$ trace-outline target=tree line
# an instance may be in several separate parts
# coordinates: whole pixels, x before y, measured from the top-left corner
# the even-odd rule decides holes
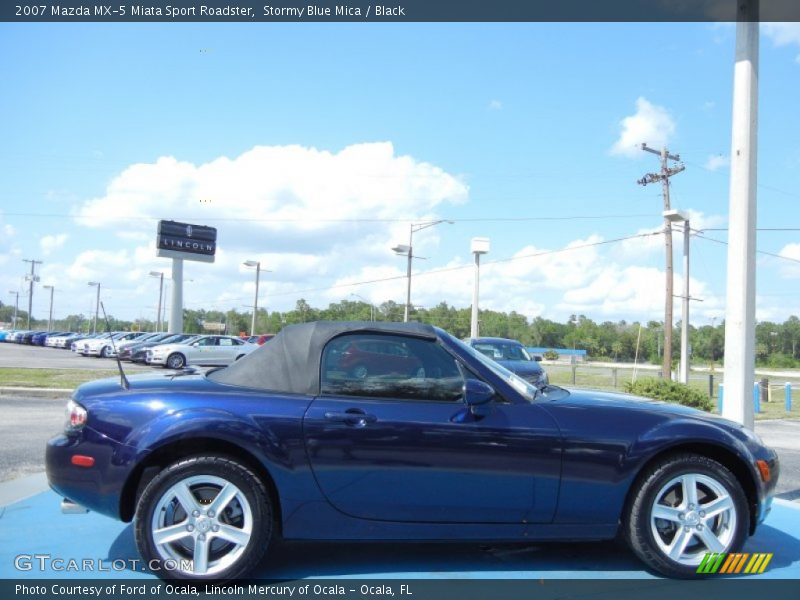
[[[517,339],[527,346],[584,349],[592,360],[632,362],[637,355],[640,362],[660,363],[663,350],[663,323],[658,321],[639,322],[609,321],[597,322],[583,315],[573,315],[563,323],[540,317],[530,319],[514,311],[509,313],[482,309],[479,315],[481,335]],[[404,305],[391,301],[375,306],[363,301],[344,300],[329,304],[327,308],[315,308],[301,298],[292,310],[281,312],[258,309],[255,329],[259,333],[276,333],[287,325],[318,320],[370,320],[399,322],[403,320]],[[756,325],[756,358],[759,365],[781,368],[800,367],[800,318],[792,316],[782,323],[763,321]],[[218,327],[221,332],[236,335],[250,332],[252,313],[227,310],[184,309],[184,331],[190,333],[208,333],[211,327]],[[443,302],[432,308],[414,307],[409,315],[411,320],[438,326],[459,338],[468,337],[470,330],[471,308],[457,308]],[[724,352],[725,323],[721,322],[698,326],[690,326],[690,343],[694,362],[721,363]],[[74,314],[54,321],[53,330],[88,331],[93,328],[93,315]],[[109,316],[110,329],[155,331],[155,322],[145,319],[128,321]],[[0,303],[0,322],[11,323],[14,307]],[[682,324],[678,321],[673,338],[673,357],[679,357],[680,331]],[[47,327],[47,319],[33,319],[30,327],[39,329]],[[19,310],[17,321],[19,327],[24,327],[27,320],[27,311]],[[101,319],[96,327],[100,331],[106,331],[106,323]]]

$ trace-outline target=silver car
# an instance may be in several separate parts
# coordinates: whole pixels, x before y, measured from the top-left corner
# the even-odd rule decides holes
[[[153,365],[161,365],[167,368],[180,369],[188,365],[226,366],[260,347],[256,344],[252,344],[233,336],[208,335],[188,339],[180,343],[155,346],[148,350],[147,363]]]

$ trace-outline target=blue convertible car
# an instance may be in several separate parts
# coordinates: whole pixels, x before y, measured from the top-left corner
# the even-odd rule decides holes
[[[135,520],[135,540],[145,561],[162,576],[189,579],[232,579],[251,573],[273,539],[455,541],[605,540],[620,535],[651,569],[673,577],[692,577],[706,552],[736,552],[768,512],[779,472],[778,458],[753,432],[735,423],[692,409],[616,394],[568,391],[554,386],[536,387],[440,329],[418,324],[318,322],[287,327],[269,343],[225,369],[133,377],[128,390],[115,378],[81,385],[70,400],[65,431],[47,444],[47,469],[50,485],[71,502],[125,521]],[[390,349],[407,360],[390,360],[360,376],[353,376],[351,348]]]

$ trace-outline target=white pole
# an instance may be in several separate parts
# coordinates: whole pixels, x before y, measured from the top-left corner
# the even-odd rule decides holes
[[[183,278],[183,259],[172,258],[172,292],[170,312],[169,327],[170,332],[175,333],[183,333],[183,300],[182,296]]]
[[[688,219],[684,221],[683,254],[683,275],[684,279],[683,286],[681,342],[680,381],[684,384],[689,384],[689,365],[690,361],[689,352],[689,336],[690,286],[689,282],[690,272],[690,262],[689,258],[690,246],[690,223]]]
[[[255,292],[253,312],[251,326],[251,335],[256,335],[256,316],[258,308],[258,294],[259,290],[260,270],[260,261],[256,263],[256,273]]]
[[[756,185],[757,169],[757,127],[759,24],[757,20],[758,0],[743,0],[740,7],[750,17],[755,10],[756,19],[749,21],[739,20],[737,24],[732,121],[732,133],[727,270],[727,299],[724,366],[725,376],[725,399],[722,410],[723,416],[752,428],[754,424],[753,400],[755,316]]]
[[[470,337],[475,338],[479,337],[478,311],[479,293],[480,263],[480,253],[476,252],[474,254],[474,262],[475,266],[474,273],[474,280],[472,304],[471,323],[471,330]]]

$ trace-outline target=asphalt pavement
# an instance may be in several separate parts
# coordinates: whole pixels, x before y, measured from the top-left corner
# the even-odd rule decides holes
[[[12,343],[0,343],[0,368],[42,368],[65,369],[82,369],[86,370],[99,369],[105,370],[116,368],[116,360],[81,356],[68,350],[36,346],[31,346]],[[150,370],[149,367],[126,362],[122,364],[126,372],[138,372]]]

